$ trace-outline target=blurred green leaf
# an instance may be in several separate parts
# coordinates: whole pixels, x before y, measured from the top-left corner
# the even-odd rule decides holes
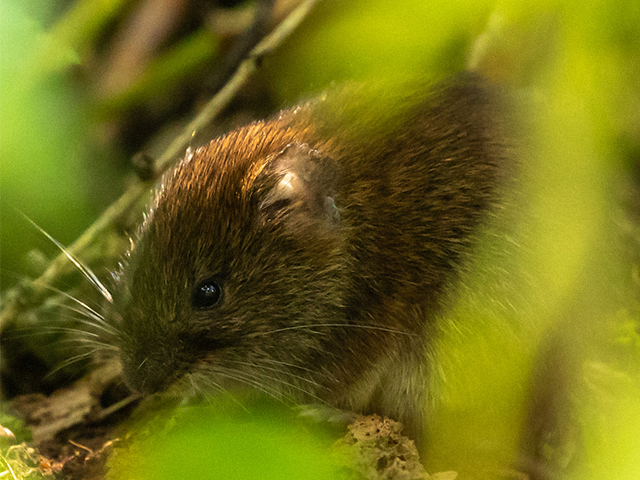
[[[381,78],[392,81],[414,77],[438,78],[463,69],[470,44],[474,38],[484,27],[492,7],[492,1],[460,1],[456,2],[411,0],[399,3],[389,0],[356,0],[348,2],[320,2],[304,28],[297,31],[266,66],[276,93],[281,101],[292,103],[308,92],[318,92],[331,84],[351,80],[375,80]]]
[[[142,417],[128,429],[133,436],[117,449],[110,461],[108,479],[171,479],[175,478],[206,479],[270,479],[298,478],[303,479],[339,479],[343,466],[338,458],[330,453],[331,444],[335,439],[299,418],[293,410],[278,402],[263,399],[248,402],[245,408],[226,398],[212,399],[211,405],[181,406],[174,410],[154,410],[151,417]]]
[[[76,49],[82,49],[84,45],[91,41],[93,41],[104,27],[121,9],[127,5],[127,0],[83,0],[73,3],[69,9],[57,23],[50,33],[53,43],[58,42],[67,44]]]
[[[94,214],[87,201],[87,192],[83,183],[87,138],[87,122],[83,112],[82,96],[75,90],[64,73],[48,67],[54,64],[58,67],[78,60],[66,43],[46,43],[53,37],[40,26],[38,20],[26,13],[26,2],[4,2],[0,6],[0,90],[2,97],[0,116],[0,177],[2,222],[1,237],[3,270],[23,271],[21,261],[28,248],[32,248],[39,244],[37,235],[15,211],[19,210],[27,214],[64,243],[69,242]],[[46,66],[42,58],[48,58]]]
[[[107,112],[119,112],[134,105],[139,104],[160,95],[169,95],[177,90],[182,85],[182,81],[192,75],[201,67],[214,58],[218,50],[218,39],[205,29],[201,29],[184,39],[165,53],[159,56],[149,65],[140,78],[124,91],[106,100],[97,107],[98,111],[103,114]]]

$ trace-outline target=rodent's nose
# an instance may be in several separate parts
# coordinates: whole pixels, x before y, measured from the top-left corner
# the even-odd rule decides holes
[[[176,371],[172,367],[170,359],[159,360],[149,357],[147,357],[140,362],[123,361],[124,369],[125,383],[133,390],[147,395],[159,392],[165,390],[174,382],[177,377]]]
[[[150,370],[143,375],[139,383],[139,391],[144,394],[153,394],[165,390],[170,384],[170,376],[167,375],[159,369],[156,371]]]

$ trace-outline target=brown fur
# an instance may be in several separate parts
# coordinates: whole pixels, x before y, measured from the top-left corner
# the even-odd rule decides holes
[[[468,73],[429,90],[381,98],[360,88],[345,88],[264,121],[235,130],[188,155],[163,186],[131,252],[115,296],[120,333],[118,342],[126,377],[133,388],[151,393],[171,385],[208,384],[229,388],[239,383],[301,402],[323,402],[349,411],[380,413],[402,421],[413,435],[421,433],[428,396],[426,388],[429,329],[465,253],[471,248],[473,234],[498,197],[498,186],[506,164],[495,91]],[[210,309],[198,310],[191,307],[191,292],[198,282],[215,275],[225,290],[221,302]],[[277,186],[291,166],[299,181],[292,196]]]

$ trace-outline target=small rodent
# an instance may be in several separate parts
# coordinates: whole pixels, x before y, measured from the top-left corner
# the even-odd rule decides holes
[[[127,383],[138,392],[151,393],[172,387],[226,389],[243,386],[301,403],[322,403],[353,412],[382,414],[402,422],[408,434],[418,437],[422,433],[429,393],[427,389],[429,330],[473,242],[474,233],[499,197],[499,186],[508,162],[500,121],[499,92],[475,74],[465,73],[427,89],[396,92],[389,101],[358,87],[341,88],[266,120],[247,125],[188,153],[162,185],[118,277],[114,298],[118,346]]]

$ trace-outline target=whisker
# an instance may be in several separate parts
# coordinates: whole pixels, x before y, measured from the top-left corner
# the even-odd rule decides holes
[[[138,365],[137,369],[140,370],[143,365],[148,361],[149,357],[145,357],[142,362]]]
[[[86,311],[60,302],[57,307],[77,314],[80,316],[65,315],[61,311],[60,316],[67,319],[99,330],[107,334],[114,336],[118,333],[117,329],[112,325],[105,321],[101,315],[84,303],[67,293],[53,287],[45,286],[47,288],[72,300],[86,309]],[[91,336],[99,336],[96,333],[71,327],[61,327],[48,326],[50,327],[32,326],[34,327],[15,328],[10,331],[14,332],[34,330],[38,330],[31,335],[59,332],[68,332]],[[8,335],[9,338],[20,338],[30,336],[30,335]]]
[[[288,372],[282,370],[277,368],[264,366],[258,363],[254,364],[253,363],[237,361],[233,360],[229,360],[230,362],[248,366],[251,367],[263,369],[286,375],[300,380],[309,383],[314,386],[324,388],[328,388],[321,385],[317,382],[313,380]],[[295,388],[294,385],[287,384],[289,385]]]
[[[100,335],[84,330],[77,329],[69,327],[62,327],[53,326],[49,327],[28,327],[14,330],[14,332],[27,331],[31,333],[13,334],[5,335],[6,339],[36,338],[43,335],[60,333],[69,334],[75,334],[76,336],[69,338],[56,339],[56,344],[73,343],[83,346],[82,344],[98,346],[105,350],[119,351],[117,347],[107,342],[99,341]]]
[[[70,300],[82,307],[79,309],[63,303],[58,303],[58,307],[72,311],[87,319],[95,320],[95,322],[84,322],[88,325],[97,326],[98,323],[104,327],[103,331],[113,334],[117,334],[117,329],[110,323],[105,320],[104,316],[95,309],[91,307],[86,303],[66,292],[50,285],[44,284],[42,288],[49,290]],[[23,275],[21,275],[10,273],[13,276],[22,281],[33,281]],[[67,317],[76,320],[81,320],[75,317]]]
[[[97,347],[101,347],[104,351],[116,351],[120,350],[115,346],[104,342],[99,342],[91,339],[81,338],[71,338],[67,339],[59,340],[59,343],[72,343],[78,344],[79,347],[87,346],[88,345],[92,345]]]
[[[70,327],[62,327],[53,326],[49,327],[27,327],[13,330],[16,332],[25,331],[29,331],[32,333],[26,333],[14,335],[7,335],[6,338],[13,339],[36,337],[47,334],[58,333],[74,333],[80,335],[100,338],[99,334],[94,333]]]
[[[191,392],[190,396],[195,397],[197,393],[198,389],[197,391],[193,378],[188,374],[183,377],[188,379],[188,385],[190,387],[191,391]],[[179,383],[183,384],[187,383],[187,382],[183,380]]]
[[[286,331],[301,329],[308,329],[310,330],[314,328],[325,327],[349,327],[376,330],[408,336],[417,336],[416,333],[402,331],[386,327],[383,327],[368,325],[346,324],[338,323],[327,323],[323,324],[318,324],[298,325],[276,329],[269,331],[256,333],[248,335],[250,337],[263,336]],[[316,333],[321,334],[324,332],[313,332]]]
[[[264,358],[260,360],[261,362],[270,363],[277,365],[287,366],[306,371],[315,374],[325,377],[329,378],[330,376],[317,370],[312,369],[291,363],[286,362],[270,358]]]
[[[244,411],[249,412],[247,408],[226,389],[213,380],[208,379],[207,386],[210,388],[212,388],[216,391],[225,396],[241,407]],[[192,387],[204,395],[207,400],[209,397],[198,384],[194,378],[194,374],[188,374]]]
[[[211,403],[210,397],[202,386],[200,386],[199,382],[195,379],[193,374],[188,374],[191,386],[194,391],[194,397],[198,392],[206,399],[208,403]],[[202,382],[206,385],[208,389],[212,389],[217,392],[222,393],[226,391],[217,383],[211,380],[203,378]]]
[[[90,330],[71,327],[59,326],[33,326],[13,329],[10,332],[32,331],[33,333],[15,335],[11,334],[6,335],[6,338],[23,338],[51,333],[75,333],[84,336],[100,337],[101,335]],[[76,313],[81,317],[76,316],[66,315],[63,313],[60,314],[61,318],[73,321],[100,331],[110,336],[117,336],[118,330],[104,322],[95,323],[91,317],[87,318],[85,312],[68,305],[58,305],[66,310]]]
[[[112,337],[114,337],[118,334],[117,330],[113,329],[108,329],[103,327],[99,325],[94,324],[88,321],[80,319],[75,319],[80,323],[89,327],[94,328],[99,331],[107,334]]]
[[[61,251],[80,271],[83,275],[102,295],[105,299],[111,303],[113,302],[112,295],[91,269],[85,265],[70,252],[64,246],[27,216],[21,212],[24,217],[37,229],[58,247]]]
[[[45,377],[46,378],[63,369],[71,365],[87,358],[91,358],[93,354],[101,350],[101,348],[96,348],[92,350],[81,354],[79,354],[69,358],[64,361],[54,369],[48,373]]]
[[[107,324],[97,323],[93,322],[91,318],[87,318],[87,317],[83,315],[83,312],[72,307],[66,305],[66,309],[82,315],[81,317],[68,316],[65,318],[71,319],[86,326],[91,327],[113,336],[117,335],[117,331],[114,327]]]
[[[43,285],[43,288],[50,290],[67,298],[71,300],[87,310],[89,312],[96,317],[104,320],[103,315],[98,312],[98,311],[91,307],[86,303],[73,296],[66,292],[50,285]]]
[[[280,391],[272,387],[268,387],[260,382],[254,377],[246,374],[245,372],[233,371],[233,374],[228,371],[217,372],[228,378],[233,379],[250,386],[280,401],[284,398],[294,404],[293,399],[289,397]]]
[[[95,320],[96,323],[92,324],[97,326],[101,325],[105,331],[115,332],[117,330],[110,323],[105,320],[104,316],[99,313],[78,299],[70,295],[65,292],[57,290],[59,293],[72,300],[85,309],[85,310],[73,307],[69,305],[63,304],[58,305],[61,307],[79,314],[88,319]]]
[[[237,373],[243,374],[252,379],[259,382],[265,380],[269,380],[295,389],[300,391],[305,394],[317,400],[322,403],[327,403],[323,399],[312,393],[306,389],[297,385],[285,381],[275,376],[263,374],[259,374],[258,372],[247,372],[241,371]],[[294,403],[295,403],[292,398],[287,396],[286,398]],[[263,385],[262,383],[259,384]]]

